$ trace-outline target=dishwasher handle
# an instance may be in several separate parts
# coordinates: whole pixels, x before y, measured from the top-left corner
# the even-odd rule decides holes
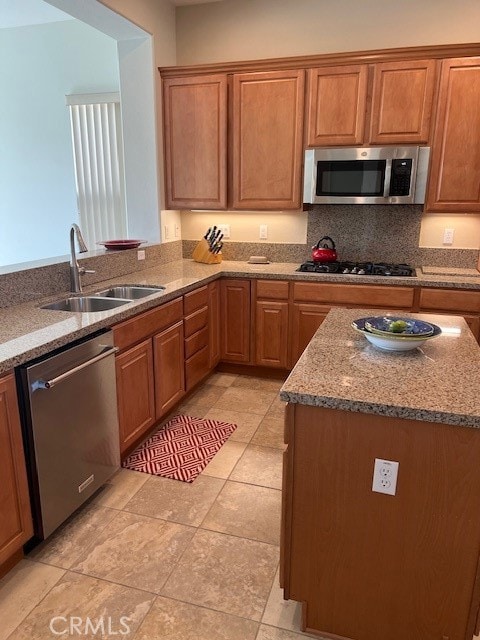
[[[47,381],[39,380],[32,384],[32,391],[39,389],[50,389],[67,379],[78,372],[118,352],[120,347],[113,347],[86,361],[58,376]]]

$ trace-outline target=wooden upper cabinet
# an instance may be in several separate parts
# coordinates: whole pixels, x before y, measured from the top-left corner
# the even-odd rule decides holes
[[[234,209],[297,209],[301,206],[302,184],[301,186],[303,146],[304,70],[233,74],[233,158],[232,205]]]
[[[326,146],[355,145],[362,144],[364,140],[365,119],[368,77],[368,65],[345,65],[336,67],[326,67],[309,70],[309,89],[307,113],[307,146]]]
[[[374,76],[371,119],[370,143],[376,144],[409,143],[427,143],[429,139],[435,79],[436,60],[412,60],[414,61],[379,63],[374,66]]]
[[[442,66],[436,123],[432,154],[426,211],[435,212],[480,212],[480,57],[443,60]]]
[[[196,208],[225,209],[227,203],[227,74],[214,75],[166,79],[163,84],[164,100],[164,118],[166,190],[166,206],[171,209]]]

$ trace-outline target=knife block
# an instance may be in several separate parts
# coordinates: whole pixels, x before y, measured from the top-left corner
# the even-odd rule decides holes
[[[200,263],[211,264],[217,264],[222,262],[222,257],[221,253],[213,254],[209,249],[209,244],[203,237],[195,248],[192,254],[193,260]]]

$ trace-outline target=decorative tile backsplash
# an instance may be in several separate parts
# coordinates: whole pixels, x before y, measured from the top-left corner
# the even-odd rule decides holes
[[[308,214],[307,244],[289,244],[237,242],[225,241],[222,253],[225,260],[247,260],[252,255],[266,256],[271,262],[303,262],[311,257],[311,248],[324,236],[330,236],[335,242],[339,260],[390,262],[405,262],[417,266],[425,265],[470,268],[476,268],[480,252],[475,249],[440,249],[419,247],[422,207],[415,205],[376,206],[332,205],[318,205],[311,208]],[[194,241],[183,241],[183,257],[190,257],[196,244]]]

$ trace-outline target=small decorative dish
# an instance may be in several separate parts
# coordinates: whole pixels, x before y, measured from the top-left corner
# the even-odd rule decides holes
[[[142,240],[134,239],[119,239],[117,240],[99,241],[101,242],[96,243],[104,246],[108,250],[121,250],[132,249],[136,248],[146,241]]]
[[[361,318],[352,322],[352,327],[361,334],[371,343],[377,348],[388,351],[409,351],[421,346],[428,340],[434,338],[442,333],[441,328],[436,325],[431,324],[433,331],[430,335],[421,335],[393,333],[382,335],[377,333],[373,333],[368,329],[367,324],[373,318]]]
[[[432,335],[434,331],[432,324],[419,320],[405,317],[387,316],[379,316],[365,319],[365,328],[372,333],[389,336],[396,335],[407,336],[414,336],[423,337]]]

